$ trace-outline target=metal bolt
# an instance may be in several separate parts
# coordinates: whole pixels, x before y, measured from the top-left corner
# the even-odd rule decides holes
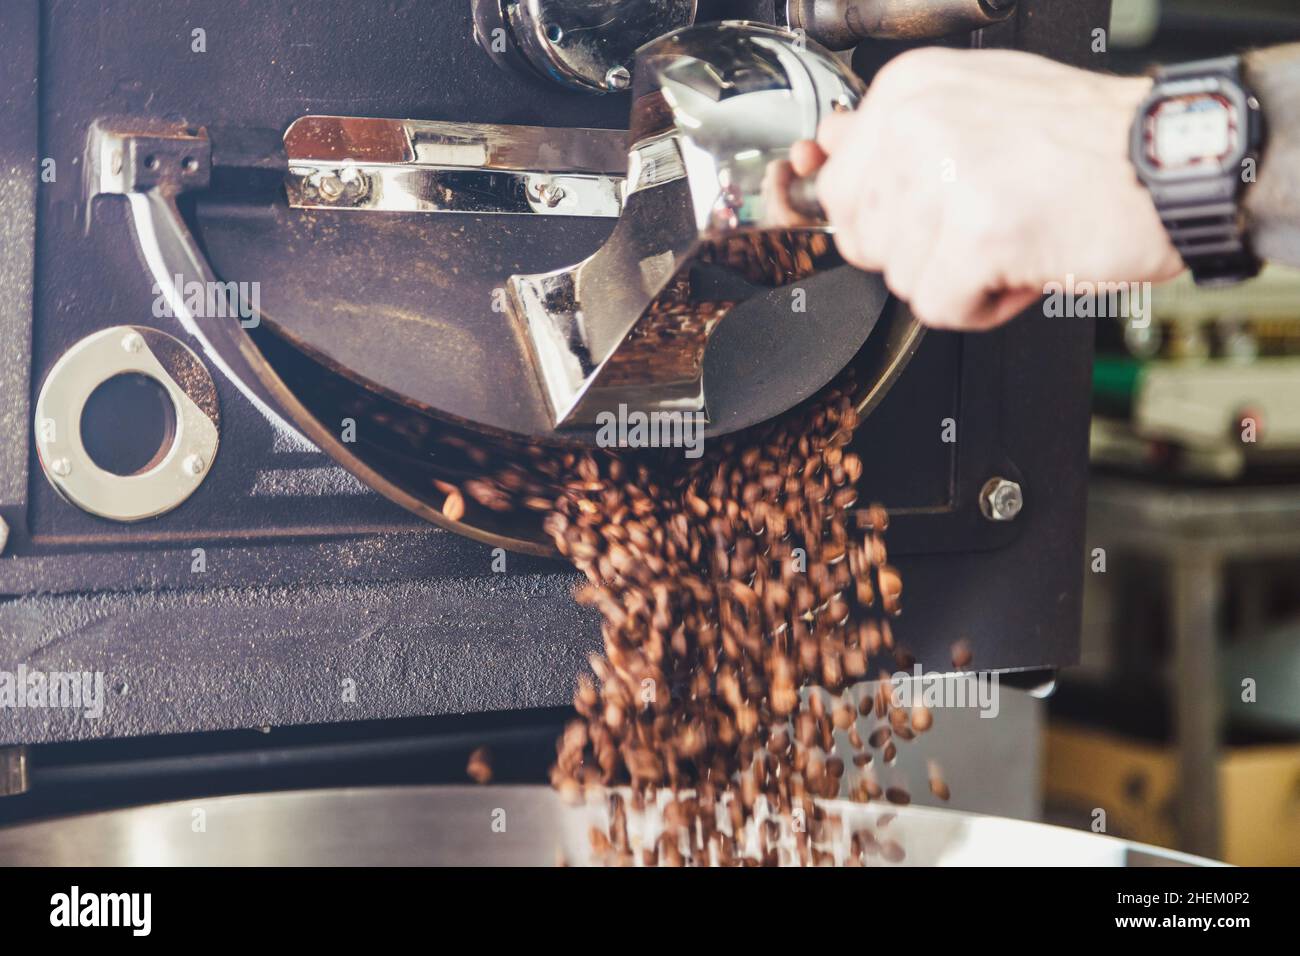
[[[539,197],[548,207],[553,208],[557,206],[566,196],[565,190],[559,185],[554,183],[550,183],[540,189]]]
[[[619,65],[608,70],[605,76],[605,84],[607,89],[614,92],[627,90],[631,84],[631,73],[625,66]]]
[[[330,173],[320,177],[317,183],[317,189],[321,197],[328,202],[333,202],[340,198],[345,190],[345,185],[337,175]]]
[[[314,184],[318,195],[322,201],[330,203],[343,202],[354,204],[364,199],[370,190],[370,181],[366,174],[359,168],[352,166],[345,166],[333,171],[319,170],[309,181]]]
[[[980,510],[989,521],[1010,521],[1016,518],[1023,508],[1024,502],[1021,486],[1016,482],[1000,477],[994,477],[984,484],[980,494]]]
[[[61,477],[65,477],[69,475],[71,470],[71,463],[69,459],[65,458],[57,458],[51,463],[50,468],[51,472],[57,476]]]
[[[206,465],[202,457],[197,454],[191,454],[183,460],[183,468],[189,475],[198,477],[204,470]]]
[[[10,531],[8,524],[2,516],[0,516],[0,553],[2,555],[7,545]]]
[[[124,350],[129,353],[138,353],[144,346],[144,341],[142,336],[138,333],[133,331],[125,335],[121,341],[121,345]]]

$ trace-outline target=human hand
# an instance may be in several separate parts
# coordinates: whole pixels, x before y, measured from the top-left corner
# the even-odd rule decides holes
[[[797,143],[789,158],[798,175],[817,174],[817,193],[836,231],[836,243],[846,260],[862,269],[883,273],[891,292],[908,302],[916,316],[931,326],[969,330],[996,327],[1031,306],[1052,282],[1164,281],[1183,271],[1183,265],[1129,159],[1129,128],[1152,81],[1090,73],[1023,52],[928,49],[906,52],[882,68],[857,111],[831,116],[820,126],[817,143]]]

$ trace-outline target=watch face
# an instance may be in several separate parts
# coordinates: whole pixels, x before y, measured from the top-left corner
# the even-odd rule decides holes
[[[1150,107],[1145,117],[1144,134],[1146,160],[1157,170],[1167,173],[1196,170],[1205,171],[1221,168],[1239,152],[1241,139],[1236,112],[1231,101],[1221,94],[1205,92],[1174,96],[1158,101]]]

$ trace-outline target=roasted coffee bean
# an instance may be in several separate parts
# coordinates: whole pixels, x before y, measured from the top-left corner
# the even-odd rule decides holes
[[[493,774],[489,751],[484,747],[479,747],[472,752],[469,758],[467,766],[467,773],[477,784],[486,784],[491,781]]]
[[[856,718],[856,713],[851,705],[842,703],[836,706],[833,715],[834,726],[840,730],[848,730],[854,725]]]
[[[906,729],[908,722],[908,715],[907,711],[897,707],[889,709],[888,718],[892,729],[894,733],[899,734]]]
[[[973,652],[969,641],[962,639],[954,643],[951,650],[952,666],[962,669],[968,668],[973,661]]]
[[[464,517],[465,511],[465,503],[461,493],[457,490],[451,490],[445,497],[442,508],[442,514],[451,521],[459,521]]]
[[[949,801],[952,792],[943,778],[942,770],[936,762],[928,761],[928,770],[929,786],[932,794],[942,801]]]
[[[933,715],[929,708],[922,705],[917,705],[912,708],[911,717],[911,723],[912,729],[918,732],[924,732],[930,729],[933,724]]]

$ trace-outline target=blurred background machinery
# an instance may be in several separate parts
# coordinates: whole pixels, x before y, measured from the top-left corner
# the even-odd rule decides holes
[[[1048,819],[1089,827],[1102,807],[1109,832],[1248,864],[1300,864],[1300,271],[1269,266],[1257,279],[1239,286],[1201,290],[1186,278],[1152,290],[1149,312],[1135,320],[1098,320],[1082,664],[1064,673],[1050,708],[1043,769]],[[1300,39],[1300,11],[1291,0],[1115,0],[1110,35],[1113,67],[1124,72]]]

